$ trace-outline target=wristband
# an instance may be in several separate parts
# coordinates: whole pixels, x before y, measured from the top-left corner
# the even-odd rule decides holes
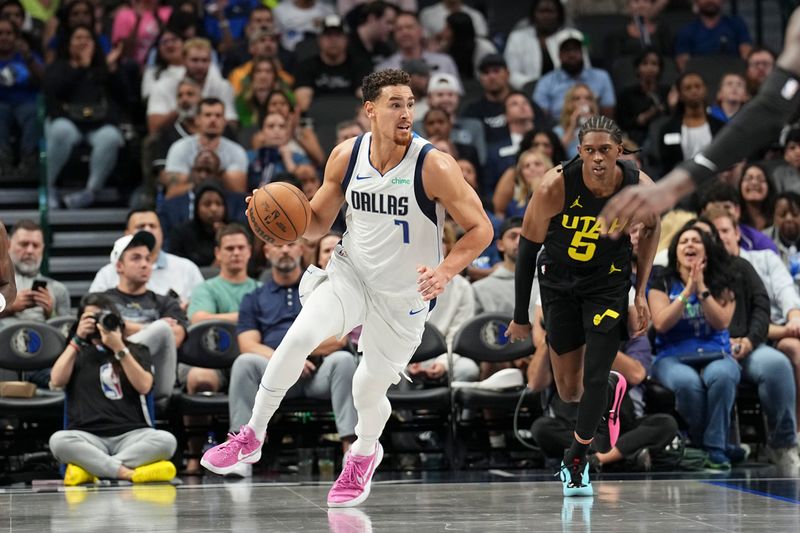
[[[71,338],[70,343],[73,343],[80,347],[82,347],[88,345],[87,341],[81,338],[76,334]]]
[[[684,306],[688,305],[689,303],[687,298],[681,293],[680,293],[677,299],[684,304]]]

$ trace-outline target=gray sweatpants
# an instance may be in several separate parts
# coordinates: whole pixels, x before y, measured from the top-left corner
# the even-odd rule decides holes
[[[315,373],[308,378],[301,379],[288,390],[285,397],[290,398],[305,397],[331,400],[338,432],[340,436],[351,436],[355,434],[355,426],[357,422],[357,415],[353,401],[352,382],[357,365],[355,358],[350,352],[338,351],[324,357],[323,362]],[[247,424],[250,419],[256,394],[269,361],[266,357],[251,353],[245,353],[237,357],[232,367],[229,390],[230,431],[238,432],[241,426]]]
[[[153,393],[156,401],[171,396],[175,384],[177,361],[177,351],[174,334],[168,323],[158,319],[127,339],[132,342],[141,344],[148,347],[155,368],[154,373],[154,380]]]
[[[63,463],[74,464],[100,478],[117,479],[120,465],[131,469],[158,461],[169,459],[174,454],[177,444],[176,439],[171,433],[151,428],[142,428],[115,436],[102,437],[80,430],[61,430],[53,434],[49,441],[50,448],[56,459]]]

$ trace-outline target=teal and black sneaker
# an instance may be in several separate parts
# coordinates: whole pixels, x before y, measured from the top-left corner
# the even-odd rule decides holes
[[[560,470],[555,476],[559,476],[563,484],[563,493],[565,497],[586,496],[593,496],[593,491],[589,475],[589,467],[588,460],[585,458],[574,458],[571,464],[567,465],[562,461]]]

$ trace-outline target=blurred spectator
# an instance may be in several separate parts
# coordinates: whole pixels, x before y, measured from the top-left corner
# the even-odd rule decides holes
[[[738,187],[740,200],[741,222],[758,230],[763,231],[772,224],[777,192],[773,183],[766,171],[759,163],[749,163],[745,168],[743,176]]]
[[[734,216],[739,226],[741,237],[739,244],[745,250],[771,250],[778,254],[776,245],[762,232],[748,225],[741,223],[741,211],[739,194],[737,189],[731,185],[718,181],[712,183],[703,190],[700,196],[700,211],[703,213],[714,206],[723,208]]]
[[[692,56],[711,55],[727,55],[738,56],[745,60],[752,49],[752,40],[746,22],[737,15],[723,15],[723,0],[694,0],[694,7],[697,15],[694,20],[679,29],[675,43],[676,64],[682,72]]]
[[[446,53],[452,57],[458,69],[462,80],[475,79],[479,64],[486,56],[497,53],[497,49],[487,38],[476,35],[471,18],[465,13],[456,12],[447,17],[445,27],[438,35],[438,43],[440,51]]]
[[[783,163],[772,171],[772,178],[778,192],[790,191],[800,193],[800,126],[794,124],[785,134],[782,141],[783,147]]]
[[[223,137],[225,122],[225,104],[217,98],[205,98],[199,103],[196,121],[197,134],[180,139],[171,146],[168,153],[165,168],[166,180],[166,198],[181,195],[193,186],[189,181],[189,172],[198,153],[203,149],[211,149],[219,156],[223,172],[222,183],[226,190],[244,193],[246,189],[247,154],[240,145]]]
[[[301,116],[300,110],[296,108],[287,94],[281,91],[274,91],[267,97],[267,115],[275,113],[282,115],[287,121],[292,146],[294,150],[308,157],[315,165],[323,167],[327,157],[321,146],[315,131],[313,122],[310,118]],[[261,138],[262,132],[257,132],[252,136],[251,146],[256,149],[264,142]]]
[[[718,469],[730,469],[730,461],[726,453],[731,414],[741,373],[738,365],[732,356],[728,328],[736,306],[734,300],[734,288],[738,282],[730,265],[731,261],[724,249],[707,234],[691,226],[686,226],[673,237],[670,247],[668,267],[652,281],[648,296],[648,300],[656,333],[656,359],[651,370],[653,377],[676,394],[676,410],[687,423],[692,444],[707,451],[706,467]]]
[[[659,128],[657,141],[659,162],[662,175],[666,174],[682,161],[691,158],[710,143],[712,139],[725,124],[721,121],[707,113],[707,87],[703,77],[697,73],[688,72],[681,75],[676,84],[678,91],[678,103],[672,116]]]
[[[0,4],[0,19],[8,19],[19,30],[21,39],[25,40],[30,50],[39,55],[42,53],[42,46],[44,42],[44,23],[50,20],[54,14],[55,10],[58,6],[58,2],[52,2],[56,5],[42,6],[39,4],[40,9],[36,10],[32,2],[27,1],[25,6],[18,0],[3,0]],[[53,9],[50,13],[43,12],[46,9]]]
[[[749,99],[749,95],[747,91],[745,78],[741,74],[735,73],[727,73],[722,76],[716,98],[717,103],[710,108],[710,114],[723,122],[728,122],[744,105]]]
[[[564,97],[564,101],[560,116],[559,124],[552,129],[559,137],[566,152],[566,156],[570,159],[578,155],[578,133],[582,125],[592,116],[598,114],[598,104],[595,96],[587,85],[582,83],[577,83],[568,89]]]
[[[558,0],[533,0],[527,24],[512,31],[509,36],[504,52],[510,73],[511,84],[521,91],[525,85],[538,79],[560,66],[559,51],[560,42],[558,37],[559,31],[564,25],[565,21],[564,5]],[[584,60],[589,65],[588,51],[586,52]]]
[[[38,167],[38,145],[40,134],[37,116],[37,100],[44,73],[44,66],[41,58],[32,51],[28,43],[24,40],[18,27],[8,19],[0,19],[0,176],[16,175],[30,179],[37,177]],[[19,154],[14,154],[11,149],[11,132],[14,127],[20,131],[19,140]],[[18,160],[18,165],[14,169],[14,160]]]
[[[122,57],[132,59],[142,68],[145,64],[148,52],[155,43],[158,36],[162,31],[162,27],[167,23],[172,11],[172,7],[160,5],[160,0],[131,0],[131,6],[123,6],[116,10],[113,21],[112,36],[112,44],[123,43]]]
[[[775,64],[776,56],[772,51],[766,48],[756,47],[751,50],[746,59],[747,65],[745,75],[747,82],[748,91],[751,97],[756,95],[761,85],[771,72]]]
[[[154,41],[155,58],[153,63],[145,65],[142,78],[141,91],[141,99],[148,99],[155,83],[161,79],[173,79],[177,82],[184,78],[186,71],[184,64],[183,49],[183,40],[175,28],[165,27]]]
[[[240,308],[237,329],[241,354],[235,361],[231,370],[229,411],[231,431],[246,424],[251,415],[255,395],[271,356],[300,312],[299,285],[303,270],[301,262],[302,248],[298,242],[281,246],[264,244],[264,252],[273,268],[265,284],[243,298]],[[331,338],[323,342],[307,359],[300,380],[287,391],[287,398],[304,397],[331,400],[338,433],[344,444],[355,440],[354,430],[357,417],[352,396],[352,378],[356,368],[355,357],[345,349],[347,341]],[[241,464],[242,469],[234,473],[240,476],[251,476],[250,465]]]
[[[538,150],[551,161],[553,166],[566,161],[566,155],[557,135],[548,129],[542,130],[536,129],[526,133],[520,142],[517,157],[517,164],[522,153],[532,149]],[[511,166],[502,175],[496,186],[492,197],[493,213],[501,219],[505,217],[506,208],[512,203],[516,188],[516,166]]]
[[[552,162],[541,149],[531,148],[520,154],[514,170],[513,198],[503,206],[501,201],[493,201],[496,216],[506,219],[517,217],[523,217],[532,196],[547,171],[554,166]]]
[[[644,143],[650,126],[654,120],[668,113],[668,95],[670,91],[670,86],[660,83],[664,68],[664,58],[654,50],[646,49],[634,57],[633,61],[637,80],[637,84],[626,87],[618,87],[617,103],[615,117],[620,127],[634,141],[639,144]]]
[[[104,329],[95,317],[105,312],[120,318],[112,301],[103,294],[87,294],[83,299],[77,315],[78,320],[72,339],[53,366],[51,386],[66,389],[65,430],[58,431],[50,437],[49,446],[57,461],[67,463],[64,484],[69,486],[91,483],[96,477],[140,482],[169,481],[176,475],[176,468],[169,461],[178,446],[175,437],[170,432],[154,429],[145,397],[153,390],[154,377],[152,372],[153,358],[146,347],[124,339],[121,331]]]
[[[199,5],[195,0],[178,0],[174,2],[175,6],[168,22],[168,25],[175,28],[179,35],[185,40],[201,37],[205,38],[206,34]]]
[[[13,264],[17,291],[16,299],[0,313],[0,327],[4,327],[17,320],[34,320],[43,322],[51,318],[70,314],[70,296],[68,290],[64,284],[41,274],[41,266],[45,250],[44,236],[40,225],[29,219],[19,219],[10,230],[8,254]]]
[[[301,42],[308,34],[317,34],[321,32],[322,22],[325,18],[336,13],[328,3],[315,0],[283,0],[274,8],[273,13],[277,28],[281,34],[281,39],[283,47],[290,51],[294,51],[297,44]]]
[[[80,25],[73,28],[60,43],[58,59],[46,69],[44,90],[49,121],[45,129],[47,156],[48,203],[52,209],[58,207],[56,180],[71,156],[73,149],[85,139],[92,147],[86,188],[62,198],[69,209],[87,207],[94,202],[95,194],[101,190],[115,166],[119,149],[125,144],[118,126],[124,108],[126,88],[116,69],[122,47],[116,47],[108,56],[104,56],[94,35],[89,27]]]
[[[123,236],[116,241],[111,253],[111,261],[119,278],[118,286],[103,292],[114,304],[118,313],[123,320],[122,333],[125,339],[148,346],[155,367],[153,393],[157,401],[162,401],[171,397],[176,375],[177,350],[185,339],[188,321],[178,299],[169,295],[159,295],[146,288],[153,272],[152,252],[156,244],[155,236],[150,231],[137,231],[136,233]]]
[[[423,122],[425,135],[429,140],[436,139],[444,140],[450,142],[452,135],[452,125],[450,115],[441,108],[435,107],[428,110],[423,117]],[[480,164],[476,149],[470,144],[466,144],[454,142],[453,147],[455,152],[454,159],[468,159],[477,169]]]
[[[496,244],[497,248],[501,255],[502,260],[488,277],[475,281],[472,286],[475,296],[475,314],[490,312],[504,313],[509,315],[513,313],[514,305],[514,272],[518,254],[519,238],[521,233],[522,217],[514,217],[504,221],[498,233]],[[535,302],[538,295],[538,284],[534,283],[531,302]]]
[[[800,411],[800,404],[796,403],[796,388],[791,365],[784,354],[767,344],[768,330],[781,350],[781,338],[787,338],[783,348],[788,356],[794,359],[800,358],[800,342],[796,338],[800,332],[800,296],[787,269],[778,256],[769,251],[746,251],[740,249],[738,224],[729,212],[718,208],[709,211],[706,216],[714,225],[727,252],[734,258],[740,258],[751,265],[749,277],[742,268],[741,282],[736,286],[736,310],[729,328],[733,355],[741,365],[743,379],[757,385],[760,402],[767,416],[769,434],[768,443],[773,462],[784,468],[800,469],[800,460],[797,449],[797,420],[795,410]],[[800,377],[800,369],[794,372]],[[756,281],[747,281],[754,276]]]
[[[487,156],[481,191],[484,196],[490,199],[501,176],[506,170],[514,165],[521,142],[525,134],[533,130],[535,117],[532,103],[527,95],[517,91],[512,91],[506,98],[504,102],[506,118],[509,134],[505,139],[490,145],[487,151]]]
[[[183,46],[184,62],[186,68],[185,75],[195,81],[202,86],[202,94],[204,98],[217,98],[224,104],[225,120],[235,124],[238,120],[236,113],[232,86],[220,75],[218,68],[211,63],[211,46],[208,40],[200,38],[193,38],[185,42]],[[154,133],[165,125],[175,121],[178,117],[176,97],[176,89],[179,79],[168,78],[157,81],[153,86],[147,107],[147,123],[149,132]]]
[[[220,53],[224,54],[235,46],[236,41],[242,39],[245,27],[248,21],[251,10],[262,3],[258,0],[204,0],[204,7],[205,15],[203,19],[205,32]]]
[[[669,28],[664,24],[659,24],[656,17],[666,1],[662,0],[627,0],[627,10],[631,17],[624,30],[610,34],[607,38],[603,48],[603,56],[609,58],[610,62],[604,66],[612,68],[614,59],[626,56],[638,55],[645,50],[652,50],[664,57],[673,57],[673,36]]]
[[[350,138],[356,137],[364,132],[363,128],[354,120],[346,121],[337,124],[336,131],[336,145],[341,143]]]
[[[486,147],[483,126],[478,120],[473,118],[459,117],[458,111],[463,90],[458,78],[452,75],[444,73],[439,73],[431,76],[428,88],[428,100],[429,108],[438,108],[444,110],[449,116],[452,127],[450,140],[459,145],[472,145],[477,152],[478,157],[481,162],[485,161],[486,155]],[[414,113],[416,121],[414,125],[415,131],[422,131],[421,123],[425,118]]]
[[[625,11],[627,0],[569,0],[566,4],[568,17],[572,19],[579,17],[590,15],[615,15]],[[666,7],[670,0],[655,0],[654,9],[654,15]],[[681,0],[673,0],[673,3],[682,3]]]
[[[296,177],[302,185],[301,189],[308,200],[310,201],[319,189],[321,186],[321,177],[317,168],[310,164],[306,163],[303,163],[296,166],[294,173]]]
[[[347,16],[349,23],[351,14],[356,8],[360,9],[364,6],[374,2],[374,0],[336,0],[336,11],[341,14]],[[417,0],[386,0],[386,2],[394,6],[400,10],[408,11],[416,13],[418,10]]]
[[[396,6],[381,0],[377,0],[359,6],[357,22],[350,26],[355,29],[350,34],[347,55],[353,57],[369,58],[373,67],[388,58],[394,51],[391,41],[391,36],[398,10]],[[340,15],[346,15],[340,11]]]
[[[223,73],[227,76],[231,76],[237,67],[243,66],[254,57],[251,51],[255,39],[256,44],[260,49],[262,55],[268,55],[277,61],[282,78],[290,86],[293,82],[293,78],[289,72],[293,67],[292,63],[293,57],[291,53],[280,47],[279,34],[275,26],[272,9],[260,3],[251,10],[242,37],[234,42],[234,47],[223,54]],[[257,35],[270,36],[267,40],[255,37]],[[236,79],[231,77],[230,81],[236,88]]]
[[[310,162],[292,140],[287,119],[277,113],[271,113],[266,116],[261,133],[255,146],[256,150],[255,156],[249,165],[247,183],[248,191],[271,182],[275,175],[286,172],[294,173],[297,165]]]
[[[170,252],[178,256],[187,258],[200,267],[211,266],[215,260],[216,232],[228,222],[224,192],[218,183],[212,181],[199,184],[195,189],[194,194],[195,200],[192,218],[171,230],[167,247]]]
[[[461,0],[443,0],[424,8],[419,13],[419,18],[429,37],[435,37],[442,33],[445,29],[447,25],[447,19],[454,14],[464,14],[469,17],[473,30],[474,35],[481,37],[489,37],[488,26],[485,18],[481,12],[467,5]]]
[[[288,87],[278,78],[275,61],[262,57],[253,60],[250,65],[251,71],[242,81],[240,87],[241,91],[237,93],[236,98],[237,113],[239,118],[239,126],[242,130],[253,127],[258,128],[266,117],[267,105],[267,98],[273,90],[281,90],[289,93]]]
[[[47,44],[45,52],[45,60],[48,65],[57,59],[58,51],[69,38],[75,28],[79,26],[88,27],[96,39],[100,51],[104,57],[111,52],[112,46],[110,38],[101,31],[103,21],[96,18],[97,7],[91,0],[74,0],[64,4],[58,12],[56,33]]]
[[[419,58],[429,65],[434,74],[446,73],[458,78],[458,70],[452,58],[446,54],[426,50],[424,44],[423,28],[418,17],[415,13],[402,11],[398,14],[395,21],[393,36],[398,51],[376,67],[375,70],[391,69],[399,69],[404,61],[408,61]]]
[[[175,121],[165,125],[153,136],[145,140],[145,145],[150,157],[145,158],[146,165],[149,158],[152,175],[158,177],[162,185],[167,183],[166,176],[164,170],[169,149],[176,141],[195,134],[197,130],[196,119],[199,104],[202,98],[200,85],[191,78],[185,78],[178,83],[176,93],[178,117]]]
[[[142,231],[147,231],[153,234],[155,238],[155,245],[151,253],[152,273],[146,287],[159,295],[168,295],[171,291],[177,294],[183,304],[188,304],[193,290],[196,286],[203,282],[203,278],[197,266],[188,260],[168,253],[162,250],[163,240],[163,235],[160,222],[157,213],[149,209],[139,209],[129,212],[126,223],[125,235],[132,235]],[[115,260],[100,269],[96,275],[90,287],[89,292],[102,292],[117,286],[119,282],[119,275],[116,270]]]
[[[407,61],[403,61],[401,65],[401,69],[409,74],[410,78],[410,87],[415,98],[415,116],[420,117],[425,115],[429,108],[427,97],[427,91],[430,79],[431,71],[430,67],[421,59],[414,59]]]
[[[349,95],[360,96],[362,78],[371,72],[372,66],[366,58],[349,54],[347,50],[347,36],[341,18],[336,15],[328,15],[322,23],[321,31],[318,37],[319,54],[300,63],[297,67],[295,89],[297,106],[302,113],[310,108],[314,96],[335,95]]]
[[[554,37],[558,45],[560,66],[542,77],[536,85],[533,95],[533,100],[549,114],[551,118],[559,117],[564,100],[563,96],[569,88],[577,83],[583,83],[590,87],[598,100],[601,113],[607,116],[613,116],[616,101],[613,87],[610,77],[606,71],[588,66],[584,60],[585,47],[583,34],[576,30],[562,30]]]
[[[228,79],[232,86],[237,97],[244,92],[248,84],[252,85],[254,77],[253,71],[255,62],[269,61],[273,68],[271,88],[281,88],[290,93],[289,89],[294,83],[294,76],[285,70],[279,57],[278,34],[269,29],[257,29],[249,34],[249,60],[238,65],[229,74]]]
[[[781,258],[795,280],[795,284],[800,290],[800,194],[790,191],[779,193],[776,197],[774,215],[771,227],[763,231],[777,246]]]

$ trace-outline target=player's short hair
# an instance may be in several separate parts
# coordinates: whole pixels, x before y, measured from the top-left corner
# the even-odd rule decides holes
[[[223,226],[216,232],[215,239],[215,243],[218,248],[221,244],[222,238],[226,236],[239,234],[244,235],[249,244],[250,241],[250,235],[245,228],[241,224],[237,223],[230,223]]]
[[[410,86],[410,77],[408,73],[398,69],[385,69],[370,74],[364,77],[362,83],[363,102],[375,101],[379,98],[382,88],[389,86],[403,85]]]
[[[578,135],[579,143],[582,143],[584,136],[590,132],[603,132],[608,133],[616,144],[622,144],[624,133],[615,121],[603,115],[593,115],[586,121],[580,129]]]

